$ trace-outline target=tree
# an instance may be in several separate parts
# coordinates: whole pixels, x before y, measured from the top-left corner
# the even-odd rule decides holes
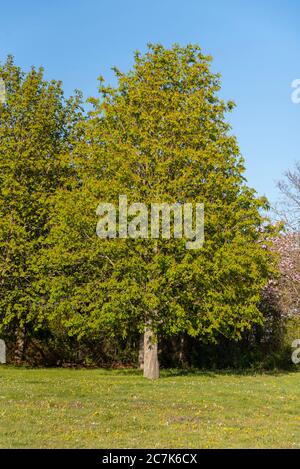
[[[40,274],[38,266],[39,252],[44,243],[47,233],[46,223],[49,215],[51,196],[57,187],[63,185],[73,171],[68,165],[63,155],[72,148],[72,135],[74,124],[81,116],[79,95],[66,100],[63,94],[61,83],[56,81],[46,82],[43,77],[43,68],[37,69],[33,68],[26,74],[14,64],[12,57],[8,57],[7,62],[0,66],[0,78],[5,85],[5,98],[0,103],[0,242],[1,249],[0,266],[1,277],[0,308],[0,330],[2,334],[16,334],[16,359],[21,361],[25,337],[32,330],[41,326],[45,301],[45,293],[40,287]]]
[[[282,234],[273,240],[272,249],[279,259],[279,275],[273,278],[271,278],[264,289],[263,296],[265,303],[272,309],[280,313],[281,317],[286,318],[299,316],[300,308],[300,252],[299,233],[287,232]]]
[[[284,223],[287,229],[292,230],[299,230],[300,226],[299,222],[300,218],[300,162],[296,162],[295,166],[293,170],[288,170],[285,174],[285,179],[281,180],[278,184],[280,191],[283,196],[283,199],[279,205],[280,206],[275,207],[275,211],[280,218]]]
[[[76,177],[69,181],[69,188],[56,191],[48,243],[53,248],[46,252],[44,262],[49,290],[49,316],[72,334],[80,337],[100,331],[125,337],[132,331],[139,330],[145,334],[145,352],[144,375],[150,378],[158,377],[157,341],[159,337],[184,333],[214,343],[221,335],[237,341],[245,330],[264,320],[258,308],[261,290],[267,280],[272,265],[266,245],[272,229],[263,219],[258,210],[267,206],[266,200],[256,198],[255,191],[247,187],[244,177],[244,164],[235,138],[225,120],[225,114],[233,108],[233,102],[226,103],[218,97],[221,79],[210,71],[211,58],[204,55],[198,46],[164,48],[160,45],[150,45],[145,55],[136,52],[134,68],[126,74],[114,69],[119,83],[115,88],[109,87],[100,78],[100,98],[90,100],[94,107],[85,123],[79,125],[83,135],[70,156],[70,165],[76,169]],[[119,195],[127,195],[128,204],[140,202],[148,206],[152,203],[205,203],[205,242],[201,249],[186,250],[186,239],[124,239],[98,239],[95,233],[97,218],[95,212],[100,202],[118,204]]]
[[[296,162],[295,166],[293,170],[288,170],[285,174],[285,178],[278,183],[279,188],[283,197],[282,202],[275,207],[275,212],[283,224],[284,232],[279,236],[274,239],[272,248],[279,260],[279,275],[269,281],[264,290],[264,299],[267,304],[282,315],[283,319],[299,315],[300,301],[300,235],[299,231],[300,227],[299,223],[300,209],[300,162]]]

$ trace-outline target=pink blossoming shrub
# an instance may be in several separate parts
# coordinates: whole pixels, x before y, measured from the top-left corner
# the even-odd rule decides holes
[[[279,274],[278,278],[270,279],[263,292],[263,298],[266,305],[272,310],[276,309],[283,318],[300,317],[300,234],[293,232],[281,236],[275,239],[273,243],[273,250],[278,256],[278,260]]]
[[[271,279],[263,290],[262,297],[261,309],[264,315],[265,321],[263,328],[256,335],[256,339],[259,346],[260,350],[265,350],[269,360],[273,360],[274,367],[288,366],[292,365],[291,358],[291,345],[294,340],[300,338],[300,234],[296,232],[289,232],[274,239],[272,249],[278,260],[278,275]]]

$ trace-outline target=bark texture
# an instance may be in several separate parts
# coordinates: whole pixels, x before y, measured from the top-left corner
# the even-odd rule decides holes
[[[151,329],[152,328],[146,327],[144,334],[144,377],[151,379],[159,379],[159,372],[158,351],[158,346],[157,341],[155,335]]]
[[[142,335],[140,336],[139,347],[138,364],[139,368],[142,369],[144,368],[144,335]]]
[[[14,360],[15,364],[20,364],[24,361],[25,345],[26,333],[25,328],[18,328],[16,332],[16,338],[14,356]]]

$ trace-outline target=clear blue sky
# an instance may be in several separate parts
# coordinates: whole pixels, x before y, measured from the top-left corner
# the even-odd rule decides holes
[[[246,162],[248,182],[261,194],[265,194],[274,203],[279,197],[276,182],[282,175],[300,156],[300,106],[291,102],[291,82],[300,76],[300,0],[213,0],[105,0],[0,0],[0,60],[3,61],[8,53],[14,54],[17,63],[27,70],[32,64],[45,66],[47,78],[62,79],[67,95],[75,88],[81,89],[86,97],[97,93],[97,75],[103,75],[109,82],[113,82],[113,75],[109,67],[116,65],[126,72],[132,64],[132,56],[134,49],[145,50],[147,42],[162,42],[166,47],[174,43],[199,43],[205,52],[214,56],[213,68],[222,74],[222,97],[235,100],[237,107],[229,118]]]

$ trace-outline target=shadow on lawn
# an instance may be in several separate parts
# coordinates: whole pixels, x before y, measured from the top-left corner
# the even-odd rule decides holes
[[[176,377],[190,377],[202,376],[216,378],[220,376],[258,376],[262,375],[277,376],[292,374],[300,372],[300,366],[294,365],[286,369],[254,369],[207,369],[185,368],[162,368],[160,371],[160,379],[166,379]],[[74,367],[34,367],[26,365],[21,365],[17,366],[4,364],[6,365],[0,365],[0,370],[4,369],[25,370],[45,370],[52,371],[59,370],[61,371],[66,370],[77,373],[75,371],[98,373],[102,375],[106,375],[139,377],[143,378],[143,372],[141,369],[128,367],[105,367],[101,368],[95,367],[82,367],[78,366]]]
[[[161,371],[161,378],[177,377],[198,376],[218,377],[219,376],[253,376],[266,375],[275,376],[286,375],[299,372],[300,368],[296,366],[294,366],[288,369],[274,369],[270,370],[256,369],[229,369],[217,370],[219,369],[212,370],[190,369],[165,369]]]
[[[300,368],[296,366],[286,369],[275,369],[269,370],[257,369],[226,369],[220,370],[216,369],[212,370],[198,369],[161,369],[160,375],[160,379],[165,379],[175,377],[187,377],[204,376],[213,378],[217,378],[219,376],[255,376],[264,375],[275,376],[286,375],[299,372]],[[142,377],[143,374],[142,370],[133,368],[111,368],[99,369],[96,370],[101,370],[101,373],[108,374],[112,373],[119,376],[131,376]]]

